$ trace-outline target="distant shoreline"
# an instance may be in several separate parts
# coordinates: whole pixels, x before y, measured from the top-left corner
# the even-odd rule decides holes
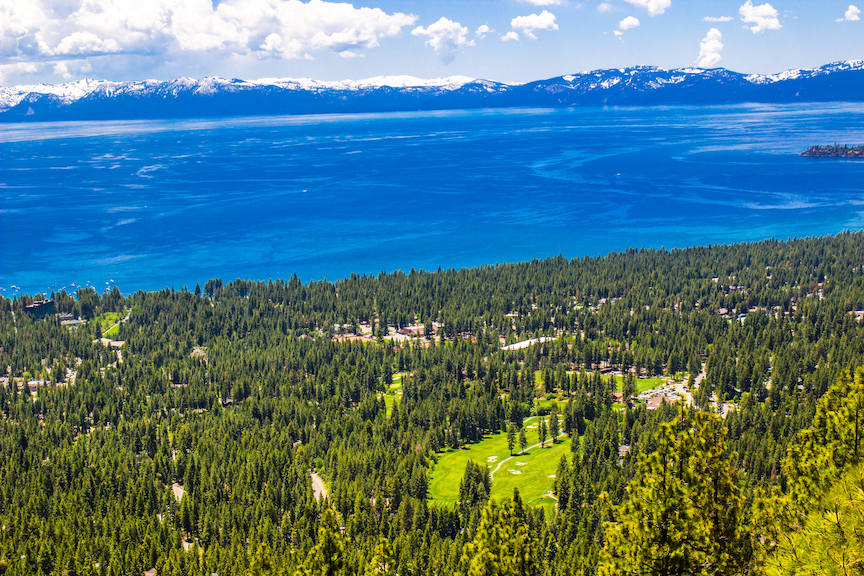
[[[798,155],[806,157],[820,157],[845,158],[864,159],[864,146],[855,146],[841,145],[833,144],[835,145],[823,146],[814,145]]]

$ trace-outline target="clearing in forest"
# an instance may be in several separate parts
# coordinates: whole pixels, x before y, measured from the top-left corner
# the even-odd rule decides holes
[[[392,412],[394,404],[402,399],[402,389],[403,377],[409,373],[407,372],[398,372],[393,375],[392,383],[382,396],[384,397],[386,408],[386,415],[389,417]]]
[[[549,513],[556,502],[550,495],[561,454],[570,455],[570,439],[562,436],[554,446],[547,438],[545,449],[538,446],[537,417],[525,418],[524,425],[535,427],[525,431],[530,448],[524,453],[519,452],[518,439],[511,458],[508,448],[506,432],[490,435],[480,442],[459,450],[451,450],[441,455],[432,470],[429,486],[429,491],[433,502],[453,507],[459,495],[459,485],[469,459],[481,465],[487,465],[493,476],[491,495],[495,498],[511,498],[514,487],[518,487],[523,501],[528,505],[545,507]]]

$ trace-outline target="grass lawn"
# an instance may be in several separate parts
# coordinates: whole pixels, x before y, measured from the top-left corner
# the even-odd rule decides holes
[[[556,397],[555,399],[545,400],[547,399],[535,399],[534,404],[535,407],[539,407],[547,415],[551,409],[553,403],[558,403],[559,414],[563,407],[567,403],[567,398],[566,394],[561,394],[560,398]]]
[[[665,378],[637,378],[636,382],[637,388],[637,394],[642,392],[665,384],[666,380]],[[621,392],[621,388],[623,380],[623,377],[619,376],[615,376],[616,384],[616,391]]]
[[[562,454],[570,455],[570,440],[564,436],[559,443],[551,447],[547,440],[547,448],[531,448],[524,454],[516,456],[504,462],[494,475],[492,486],[492,497],[503,498],[512,496],[513,487],[518,487],[526,505],[543,506],[550,514],[556,501],[545,496],[552,488],[558,463]],[[440,456],[432,471],[429,487],[432,500],[440,504],[453,506],[458,498],[459,485],[468,460],[488,465],[491,473],[502,461],[509,458],[506,432],[489,436],[481,442],[460,450],[452,450]],[[525,420],[527,438],[530,446],[538,443],[536,424],[538,418],[532,417]]]
[[[119,334],[119,326],[114,326],[127,314],[126,310],[119,312],[106,312],[94,318],[94,321],[99,322],[100,326],[107,328],[101,336],[107,338]]]
[[[386,413],[388,418],[392,412],[394,403],[402,398],[402,380],[405,375],[409,373],[405,372],[397,372],[393,377],[393,383],[389,386],[387,390],[383,395],[386,406]]]
[[[642,392],[665,384],[667,378],[660,378],[655,377],[651,378],[636,378],[637,388],[637,394]],[[623,376],[613,375],[616,383],[616,391],[620,392],[623,380]],[[568,374],[574,374],[574,372],[568,372]],[[604,376],[604,378],[608,378],[608,376]],[[540,375],[540,372],[535,373]],[[589,371],[588,375],[592,374]]]

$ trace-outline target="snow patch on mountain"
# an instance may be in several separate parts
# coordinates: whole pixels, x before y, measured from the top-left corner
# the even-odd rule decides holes
[[[731,100],[747,96],[749,92],[733,92],[741,86],[769,85],[790,81],[803,82],[820,75],[864,70],[864,60],[849,60],[829,64],[816,69],[793,69],[771,75],[745,75],[720,68],[707,69],[687,67],[670,70],[651,66],[586,71],[527,84],[498,82],[461,76],[423,79],[408,75],[375,77],[361,80],[321,81],[308,78],[263,78],[256,80],[229,79],[218,77],[193,78],[183,77],[168,81],[146,80],[120,82],[88,79],[56,85],[43,84],[0,87],[0,114],[25,102],[32,104],[34,115],[50,109],[55,116],[83,98],[82,106],[99,106],[94,102],[123,97],[126,101],[122,106],[132,109],[140,102],[149,102],[150,110],[167,109],[174,105],[172,114],[189,114],[197,105],[189,105],[188,96],[206,96],[198,102],[207,103],[218,114],[224,113],[225,108],[219,108],[220,96],[236,95],[233,100],[221,100],[237,105],[236,97],[260,95],[268,102],[289,102],[293,94],[307,93],[313,96],[311,102],[301,99],[300,110],[328,111],[336,101],[342,109],[351,109],[352,93],[365,104],[358,109],[387,109],[388,102],[395,97],[399,107],[414,98],[418,106],[429,106],[436,97],[454,93],[457,98],[441,99],[449,105],[481,106],[494,105],[534,105],[533,94],[551,95],[553,104],[571,105],[577,101],[594,102],[592,94],[604,99],[624,98],[629,102],[637,102],[642,95],[652,101],[662,98],[690,102],[689,98],[704,98],[706,86],[728,87]],[[692,97],[684,95],[691,85],[697,88]],[[274,104],[274,113],[284,113]]]
[[[0,87],[0,110],[4,110],[15,106],[29,94],[42,94],[55,96],[66,105],[85,96],[98,86],[113,83],[105,80],[82,79],[74,82],[53,85],[49,84],[21,85],[10,87]]]
[[[769,75],[752,74],[744,77],[746,80],[754,84],[767,84],[803,78],[810,78],[821,75],[845,71],[858,70],[864,70],[864,60],[850,60],[837,62],[813,69],[791,69],[777,74]]]
[[[0,87],[0,111],[8,109],[20,103],[28,94],[56,95],[64,104],[69,104],[92,93],[110,97],[123,94],[133,94],[141,96],[148,94],[177,95],[184,92],[206,95],[270,86],[286,90],[304,90],[313,92],[332,91],[361,91],[387,88],[400,89],[433,89],[446,92],[461,89],[464,85],[476,83],[492,93],[501,87],[520,85],[516,83],[501,83],[460,76],[426,79],[406,75],[396,76],[381,76],[360,80],[320,81],[307,78],[264,78],[256,80],[227,79],[218,77],[207,77],[200,79],[183,77],[168,81],[147,80],[120,82],[86,79],[70,83],[53,85],[45,84]]]

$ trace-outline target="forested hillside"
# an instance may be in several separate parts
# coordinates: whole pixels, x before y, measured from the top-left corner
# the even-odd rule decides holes
[[[834,237],[672,250],[636,250],[595,258],[558,258],[469,269],[354,276],[335,282],[212,280],[181,290],[33,295],[0,302],[0,574],[202,574],[644,574],[861,574],[862,564],[829,552],[816,568],[801,559],[800,544],[821,533],[829,550],[854,550],[861,527],[831,532],[829,511],[841,505],[861,516],[861,433],[864,429],[862,374],[852,377],[864,360],[864,233],[844,233]],[[571,448],[556,469],[553,508],[528,506],[520,496],[492,502],[486,464],[469,462],[454,505],[432,503],[428,485],[439,457],[509,429],[515,435],[531,415],[559,425]],[[652,410],[635,398],[637,382],[660,376],[689,384],[689,401]],[[310,474],[321,476],[330,492],[317,499]],[[541,336],[545,340],[513,350],[502,347]],[[397,378],[402,395],[391,394]]]

